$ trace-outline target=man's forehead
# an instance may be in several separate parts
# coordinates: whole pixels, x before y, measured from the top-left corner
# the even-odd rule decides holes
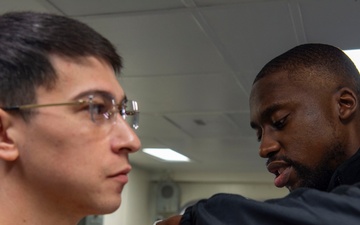
[[[288,74],[282,73],[284,74],[278,74],[275,76],[264,77],[260,79],[253,85],[251,93],[249,102],[250,108],[250,112],[252,116],[256,115],[259,116],[263,114],[268,114],[298,99],[307,92],[301,87],[296,85],[296,83],[292,82],[287,75]]]
[[[279,92],[281,93],[292,86],[287,74],[283,73],[279,74],[276,74],[267,76],[260,79],[256,82],[254,84],[252,87],[250,95],[250,104],[254,101],[258,99],[262,100],[263,99],[264,99],[271,94],[275,94]]]
[[[71,57],[54,54],[50,54],[49,57],[50,62],[54,68],[55,69],[60,69],[65,66],[68,65],[76,65],[89,66],[89,67],[93,66],[93,65],[95,61],[107,66],[113,69],[111,65],[105,60],[96,56],[89,55],[87,56],[81,56]],[[115,70],[114,73],[115,75]]]
[[[63,93],[67,96],[77,96],[91,92],[98,92],[98,91],[111,94],[117,101],[121,101],[125,96],[124,92],[120,84],[112,67],[108,63],[93,56],[72,58],[53,55],[51,58],[51,62],[57,75],[57,79],[56,83],[52,89],[46,91],[53,92]]]

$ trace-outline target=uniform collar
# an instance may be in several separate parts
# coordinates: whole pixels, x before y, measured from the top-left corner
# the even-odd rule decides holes
[[[360,148],[353,156],[340,165],[333,175],[329,184],[327,191],[330,191],[336,187],[340,185],[351,185],[355,183],[360,182]]]

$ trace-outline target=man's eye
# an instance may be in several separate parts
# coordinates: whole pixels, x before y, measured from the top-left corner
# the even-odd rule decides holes
[[[272,126],[277,129],[282,129],[285,125],[286,120],[287,116],[286,116],[281,119],[277,121],[273,122],[273,125]]]
[[[106,107],[106,105],[102,103],[92,103],[90,106],[91,110],[93,115],[102,115],[108,112],[108,107]]]
[[[257,136],[257,141],[260,142],[262,138],[262,136],[260,135]]]
[[[259,129],[256,133],[258,143],[259,142],[260,142],[262,138],[262,131],[260,130]]]

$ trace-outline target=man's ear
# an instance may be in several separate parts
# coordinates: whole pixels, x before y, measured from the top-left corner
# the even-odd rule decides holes
[[[353,90],[352,90],[348,88],[344,87],[345,88],[341,88],[337,93],[338,93],[338,100],[339,118],[342,120],[347,120],[352,117],[357,109],[358,105],[358,97]]]
[[[12,121],[13,117],[12,117],[7,113],[4,111],[0,109],[0,160],[9,161],[13,161],[17,159],[19,155],[19,152],[16,146],[11,137],[9,137],[9,130],[12,126]]]

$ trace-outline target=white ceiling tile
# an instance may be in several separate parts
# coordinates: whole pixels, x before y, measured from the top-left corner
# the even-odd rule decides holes
[[[236,124],[239,129],[240,133],[242,137],[249,137],[254,139],[255,140],[257,139],[255,131],[251,128],[250,123],[250,113],[248,112],[244,112],[240,113],[227,113],[227,116]]]
[[[244,171],[249,169],[253,171],[265,171],[265,165],[264,160],[261,159],[258,154],[258,144],[255,139],[243,138],[220,137],[218,138],[203,138],[193,139],[192,143],[186,148],[181,151],[188,156],[193,159],[203,167],[209,168],[211,171],[211,166],[217,169],[225,171],[227,167],[231,167],[233,171]],[[259,167],[255,168],[257,164]]]
[[[140,107],[139,127],[136,131],[136,132],[140,137],[145,138],[176,138],[187,138],[190,137],[175,126],[161,116],[159,115],[149,115],[145,113],[142,113],[141,109],[141,105],[139,105]]]
[[[46,12],[50,11],[44,5],[39,2],[35,0],[1,0],[0,5],[0,13],[3,13],[13,11],[29,11]]]
[[[191,137],[196,138],[212,137],[216,138],[223,137],[227,137],[236,135],[239,136],[239,127],[233,122],[224,114],[173,114],[171,115],[167,115],[166,117],[180,128],[186,133],[190,135]]]
[[[261,159],[258,155],[258,144],[256,140],[244,138],[228,138],[224,137],[222,138],[200,138],[187,141],[186,145],[181,148],[173,148],[177,151],[189,157],[192,161],[189,163],[172,163],[159,160],[140,152],[129,156],[131,160],[134,164],[153,170],[163,171],[165,168],[167,171],[180,172],[241,172],[265,172],[265,159]],[[148,143],[147,139],[144,143]]]
[[[261,67],[259,70],[248,70],[235,73],[237,76],[239,80],[243,86],[246,93],[250,94],[253,82],[256,76],[260,71]],[[270,59],[269,60],[270,62]]]
[[[360,48],[360,28],[359,30],[360,22],[360,2],[351,0],[343,0],[331,1],[320,0],[316,1],[306,1],[300,2],[300,6],[303,19],[304,27],[309,42],[326,43],[331,44],[344,49]]]
[[[243,3],[261,1],[265,1],[263,0],[195,0],[193,1],[197,4],[196,5],[200,6],[217,5],[232,4],[239,3]]]
[[[269,60],[274,56],[281,53],[291,47],[297,44],[297,38],[294,29],[287,1],[266,2],[247,3],[221,7],[216,7],[204,8],[201,11],[209,25],[214,31],[221,44],[222,44],[234,63],[233,67],[240,71],[258,70]]]
[[[232,77],[220,74],[213,75],[171,76],[144,78],[130,77],[132,78],[124,77],[120,79],[120,83],[126,92],[129,98],[138,100],[142,111],[149,113],[160,113],[164,112],[168,113],[203,112],[207,111],[214,112],[227,112],[243,110],[248,110],[247,97],[243,91],[239,87]]]
[[[50,2],[66,14],[72,16],[77,16],[103,14],[107,14],[125,12],[155,10],[165,9],[178,8],[185,7],[180,0],[153,0],[149,1],[139,0],[102,0],[101,2],[98,0],[75,0],[77,1],[69,0],[47,0]]]
[[[161,75],[174,75],[198,73],[209,73],[220,72],[228,70],[223,59],[219,54],[211,42],[200,28],[190,13],[163,13],[159,14],[148,14],[136,16],[130,16],[86,18],[81,19],[103,34],[117,45],[119,52],[124,57],[125,67],[122,73],[126,76]]]

